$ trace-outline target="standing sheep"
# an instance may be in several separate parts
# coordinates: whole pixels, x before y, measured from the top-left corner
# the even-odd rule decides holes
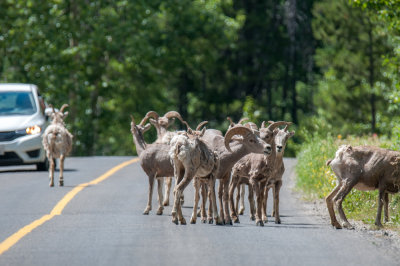
[[[54,177],[55,159],[58,158],[60,159],[60,169],[59,186],[64,186],[63,174],[65,157],[68,155],[72,148],[72,141],[73,135],[66,129],[64,121],[69,112],[63,112],[66,107],[68,107],[68,104],[64,104],[59,111],[55,111],[54,106],[50,106],[53,110],[51,116],[52,122],[46,129],[42,137],[42,141],[48,160],[50,164],[49,175],[50,181],[49,186],[52,187],[54,186]]]
[[[326,198],[326,202],[331,220],[331,224],[338,229],[344,228],[352,229],[353,227],[348,221],[343,210],[342,205],[343,200],[350,192],[353,187],[362,191],[374,190],[379,189],[378,208],[375,223],[375,225],[382,227],[381,218],[382,206],[385,205],[385,220],[388,221],[388,193],[397,193],[400,189],[400,152],[385,149],[371,146],[361,146],[353,147],[349,145],[342,145],[337,151],[334,160],[328,160],[326,164],[331,167],[337,178],[337,186]],[[342,225],[336,219],[334,207],[336,208],[342,221]]]

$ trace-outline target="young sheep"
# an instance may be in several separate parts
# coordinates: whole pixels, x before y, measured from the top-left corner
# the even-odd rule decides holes
[[[217,212],[215,190],[215,172],[218,170],[219,162],[217,154],[212,151],[204,141],[200,139],[203,135],[206,129],[199,131],[204,122],[197,127],[196,131],[193,131],[188,125],[188,134],[184,135],[177,135],[172,139],[171,144],[170,156],[174,166],[174,173],[176,178],[177,184],[174,190],[174,203],[172,213],[172,221],[178,225],[178,219],[181,224],[186,224],[186,222],[182,215],[181,204],[179,199],[184,190],[193,178],[195,178],[195,195],[193,211],[191,223],[196,223],[197,214],[196,214],[199,197],[198,193],[199,189],[199,179],[203,178],[207,181],[211,195],[213,212],[214,212],[217,225],[218,224],[222,224]]]
[[[51,116],[52,122],[46,129],[42,137],[42,141],[48,160],[50,164],[49,175],[50,181],[49,186],[52,187],[54,186],[54,171],[55,166],[54,162],[56,158],[60,158],[60,166],[59,187],[64,185],[63,173],[64,169],[64,161],[66,156],[68,155],[72,148],[72,141],[73,135],[66,129],[64,121],[69,112],[63,112],[66,107],[68,107],[68,104],[64,104],[59,111],[55,111],[52,105],[51,107],[53,110]]]
[[[234,190],[241,182],[249,185],[249,191],[254,190],[257,200],[257,205],[255,219],[256,217],[256,225],[263,226],[262,213],[262,208],[265,183],[268,180],[273,176],[275,167],[278,166],[276,161],[277,157],[276,152],[277,154],[276,146],[280,146],[281,142],[277,145],[278,135],[280,131],[277,127],[284,124],[288,125],[291,122],[280,122],[269,122],[272,124],[266,129],[263,122],[260,130],[262,134],[261,135],[264,140],[265,141],[272,146],[272,153],[268,156],[260,154],[248,154],[238,161],[234,166],[232,170],[232,178],[229,190],[229,195],[231,215],[234,222],[239,222],[236,212],[238,208],[234,208],[234,203],[233,198]],[[251,216],[252,220],[254,216],[254,204],[253,200],[249,198],[250,202]],[[249,181],[244,181],[243,179],[247,179]],[[285,132],[286,129],[281,132]]]
[[[287,143],[288,139],[294,136],[295,130],[290,132],[287,130],[289,123],[283,130],[279,129],[278,133],[276,134],[275,141],[276,150],[274,167],[270,177],[268,177],[266,181],[262,185],[264,188],[264,193],[262,214],[264,222],[267,222],[267,214],[266,214],[268,194],[269,189],[272,188],[273,190],[273,207],[272,216],[275,217],[275,223],[280,224],[281,222],[279,212],[279,192],[282,185],[282,179],[285,169],[283,161],[283,157],[284,153]]]
[[[352,229],[353,227],[348,221],[342,207],[342,203],[345,198],[353,187],[362,191],[374,190],[379,189],[378,208],[375,221],[375,225],[382,227],[381,214],[383,205],[385,205],[385,221],[388,220],[387,208],[388,202],[388,193],[397,193],[400,189],[400,152],[385,149],[371,146],[359,146],[353,147],[349,145],[342,145],[337,151],[334,159],[327,161],[337,178],[337,186],[326,198],[326,203],[330,216],[332,225],[338,229],[345,228]],[[342,221],[342,225],[336,219],[334,207],[336,208]]]

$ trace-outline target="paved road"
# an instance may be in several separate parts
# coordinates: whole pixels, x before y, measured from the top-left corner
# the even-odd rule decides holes
[[[148,216],[141,215],[146,203],[148,183],[145,175],[138,163],[133,163],[121,169],[100,183],[84,186],[67,204],[60,215],[56,215],[23,237],[0,256],[0,265],[143,265],[399,265],[399,255],[376,239],[365,237],[354,231],[332,229],[326,222],[304,210],[303,206],[292,194],[289,181],[293,176],[294,159],[287,159],[281,198],[281,225],[270,222],[263,227],[257,227],[249,219],[247,212],[241,219],[241,223],[233,226],[219,226],[199,223],[195,225],[176,225],[171,222],[170,207],[166,208],[164,215],[160,216],[155,215],[156,201],[154,197],[153,210]],[[66,194],[80,184],[85,183],[97,178],[113,167],[132,158],[128,157],[91,157],[87,158],[66,158],[65,187],[48,188],[47,173],[34,171],[29,168],[16,171],[0,168],[0,243],[20,229],[47,214],[51,213],[54,207]],[[188,222],[190,218],[192,199],[192,186],[185,194],[184,216]]]

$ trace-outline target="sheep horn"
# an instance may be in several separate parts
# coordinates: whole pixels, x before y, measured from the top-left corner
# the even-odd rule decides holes
[[[159,117],[158,113],[157,113],[154,111],[150,111],[148,112],[147,112],[145,116],[142,120],[139,125],[142,126],[144,125],[147,120],[151,117],[151,118],[158,119]]]
[[[168,112],[163,116],[169,119],[171,118],[175,118],[173,117],[178,118],[183,124],[183,120],[180,114],[176,111],[170,111]]]
[[[63,112],[65,108],[69,106],[68,104],[63,104],[61,108],[60,107],[60,112]]]
[[[261,125],[261,128],[265,128],[265,121],[263,121]]]
[[[280,126],[285,125],[287,126],[292,124],[291,122],[281,121],[276,122],[270,121],[268,121],[270,124],[267,129],[268,130],[272,131],[276,128]]]
[[[241,118],[237,124],[243,124],[241,123],[250,119],[246,117],[245,117],[243,118]]]
[[[251,122],[247,122],[244,126],[249,128],[253,130],[256,130],[257,132],[258,129],[257,125],[255,123]]]
[[[49,104],[49,107],[52,108],[53,113],[55,113],[55,110],[52,104]]]
[[[188,133],[190,130],[190,132],[194,132],[193,131],[189,125],[186,121],[181,122],[186,125]]]
[[[134,115],[130,115],[132,123],[135,124],[136,124],[133,116]]]
[[[232,152],[230,148],[229,143],[233,136],[236,135],[240,135],[244,136],[249,133],[253,133],[252,130],[244,126],[238,125],[234,127],[233,127],[227,131],[224,138],[224,142],[225,146],[228,151]]]
[[[200,130],[204,125],[208,123],[208,121],[204,121],[202,122],[196,127],[196,131],[200,131]]]
[[[227,119],[230,123],[231,128],[232,127],[236,125],[235,124],[230,117],[227,117]]]

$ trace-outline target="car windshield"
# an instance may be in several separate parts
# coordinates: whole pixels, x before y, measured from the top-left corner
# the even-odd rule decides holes
[[[0,92],[0,116],[13,115],[30,115],[35,113],[37,109],[36,110],[36,105],[33,96],[31,92],[4,91],[6,92]]]

